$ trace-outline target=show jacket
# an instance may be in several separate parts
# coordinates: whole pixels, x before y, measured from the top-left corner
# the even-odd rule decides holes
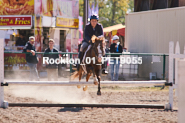
[[[103,35],[103,26],[102,25],[98,23],[95,28],[94,30],[90,23],[88,23],[85,27],[84,36],[85,36],[83,41],[81,42],[85,42],[90,43],[91,37],[94,35],[98,37],[99,36]]]

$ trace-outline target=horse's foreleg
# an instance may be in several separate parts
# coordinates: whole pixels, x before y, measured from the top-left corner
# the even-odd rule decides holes
[[[101,95],[101,89],[100,85],[101,77],[99,76],[97,76],[98,82],[98,90],[97,95]]]
[[[82,67],[80,65],[80,68],[78,72],[79,74],[79,82],[80,82],[82,75]],[[77,88],[81,88],[81,86],[79,85],[77,85]]]
[[[93,73],[94,85],[98,85],[98,81],[95,74],[94,70],[93,69]]]
[[[86,81],[87,83],[91,75],[91,73],[88,73],[86,76]],[[83,91],[86,91],[88,87],[89,86],[84,86],[83,89]]]
[[[101,90],[100,83],[101,79],[100,74],[100,70],[95,70],[96,75],[98,80],[98,90],[97,95],[101,95]]]
[[[91,75],[91,73],[88,73],[86,76],[86,81],[87,83]]]

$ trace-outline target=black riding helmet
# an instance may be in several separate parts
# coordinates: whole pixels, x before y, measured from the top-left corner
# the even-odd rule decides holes
[[[93,14],[92,16],[91,14],[90,20],[93,19],[99,20],[99,16],[95,14]]]

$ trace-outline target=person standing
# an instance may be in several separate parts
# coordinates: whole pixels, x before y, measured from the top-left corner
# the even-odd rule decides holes
[[[47,64],[46,62],[47,66],[46,64],[47,71],[48,81],[52,81],[51,80],[53,77],[54,81],[58,81],[58,64],[54,63],[55,64]],[[48,57],[50,59],[54,59],[54,60],[58,59],[59,61],[59,54],[48,54],[51,53],[58,53],[58,51],[55,47],[54,49],[54,43],[55,43],[53,39],[49,39],[49,48],[46,49],[44,53],[45,53],[44,56],[44,57]]]
[[[111,55],[111,57],[117,57],[117,58],[111,58],[110,64],[111,70],[111,81],[118,81],[119,73],[120,59],[118,57],[120,57],[120,55]],[[114,35],[112,41],[113,39],[113,44],[111,44],[110,49],[110,53],[122,53],[123,51],[122,47],[119,43],[119,37],[116,35]],[[114,75],[114,69],[115,71],[115,78]],[[117,61],[118,58],[118,62]]]
[[[24,50],[23,48],[23,52],[26,52],[26,60],[28,65],[30,69],[30,80],[31,82],[34,78],[36,81],[39,81],[39,78],[37,68],[38,58],[36,54],[34,43],[35,43],[35,37],[31,36],[30,38],[29,36],[29,40],[26,44]]]

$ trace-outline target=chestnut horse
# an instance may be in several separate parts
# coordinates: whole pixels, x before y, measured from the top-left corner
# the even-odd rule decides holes
[[[84,54],[82,59],[83,59],[78,72],[77,70],[72,76],[73,80],[74,79],[77,77],[79,77],[79,83],[84,72],[85,74],[86,72],[86,81],[87,83],[90,77],[92,73],[93,74],[94,82],[95,85],[98,85],[98,88],[97,95],[101,95],[101,91],[100,84],[101,79],[100,74],[102,66],[101,57],[103,57],[104,53],[104,45],[105,41],[104,37],[101,37],[99,38],[93,35],[91,39],[93,43],[89,45],[85,50],[84,48]],[[83,89],[85,91],[87,90],[87,86],[84,86]],[[79,88],[80,88],[80,86],[76,86]]]

